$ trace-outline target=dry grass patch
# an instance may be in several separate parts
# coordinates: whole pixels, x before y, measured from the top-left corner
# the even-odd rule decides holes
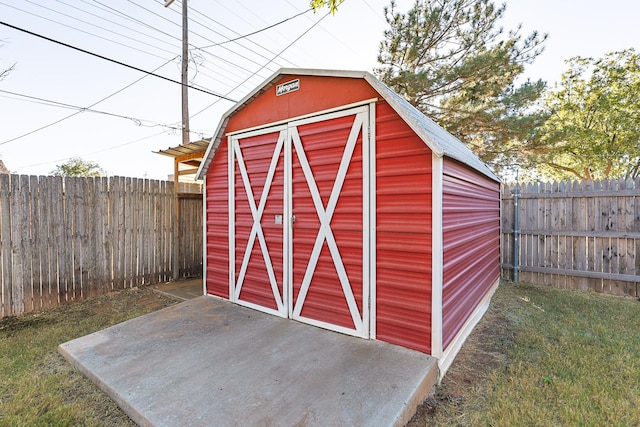
[[[409,425],[482,425],[491,426],[514,425],[550,426],[565,425],[640,425],[640,303],[633,299],[523,284],[506,283],[499,288],[487,314],[473,332],[444,379],[435,396],[425,402]]]
[[[149,288],[140,289],[136,288],[86,301],[72,303],[45,312],[7,318],[0,320],[0,426],[136,426],[133,422],[122,412],[112,400],[76,371],[56,352],[59,344],[175,303],[172,299],[156,294]]]

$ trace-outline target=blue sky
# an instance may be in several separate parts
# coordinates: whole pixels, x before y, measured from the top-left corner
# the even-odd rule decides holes
[[[11,171],[27,174],[46,174],[69,157],[79,156],[99,163],[109,174],[164,179],[172,170],[171,160],[151,152],[179,144],[182,138],[175,128],[181,120],[179,86],[0,25],[0,70],[16,63],[16,68],[0,85],[0,155]],[[293,18],[308,8],[306,0],[283,0],[226,2],[222,0],[189,0],[191,40],[196,66],[192,66],[191,82],[204,89],[238,100],[280,67],[371,70],[375,67],[379,43],[385,28],[383,9],[388,0],[346,0],[335,16],[309,12]],[[180,80],[180,1],[165,9],[162,0],[0,0],[0,21],[94,52],[175,80]],[[510,30],[521,23],[524,35],[534,30],[549,34],[545,52],[526,71],[527,77],[544,79],[552,85],[565,69],[564,60],[576,55],[597,57],[611,51],[634,47],[639,50],[640,28],[636,21],[640,8],[633,0],[587,1],[509,0],[503,26]],[[221,115],[234,104],[211,95],[190,90],[190,104],[192,139],[212,136]],[[108,96],[112,97],[92,107],[99,112],[85,111],[27,136],[21,136],[77,112],[69,106],[87,107]],[[269,26],[289,18],[293,19],[240,41],[204,48]],[[405,11],[414,1],[398,0],[398,10]],[[26,96],[59,103],[56,107]]]

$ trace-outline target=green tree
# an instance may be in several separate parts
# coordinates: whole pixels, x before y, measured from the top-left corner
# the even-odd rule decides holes
[[[80,177],[98,177],[104,175],[105,171],[100,167],[98,163],[84,160],[78,157],[70,159],[66,162],[58,166],[50,173],[55,176]]]
[[[389,26],[380,45],[378,60],[380,66],[374,70],[378,77],[412,104],[471,147],[482,159],[490,164],[499,172],[515,162],[521,153],[521,145],[535,139],[535,130],[544,123],[545,117],[542,108],[535,108],[546,84],[541,81],[516,83],[526,64],[530,63],[541,53],[546,36],[534,32],[526,37],[520,36],[520,28],[505,33],[498,23],[505,13],[505,4],[497,7],[489,0],[417,0],[406,14],[396,12],[394,2],[385,10],[386,20]]]
[[[336,12],[338,7],[344,0],[310,0],[310,4],[311,6],[314,10],[314,12],[323,7],[326,5],[330,10],[333,15]]]
[[[612,52],[599,59],[575,57],[567,61],[569,68],[562,76],[561,82],[546,94],[544,101],[552,114],[544,127],[540,145],[532,153],[539,163],[537,170],[544,176],[555,179],[578,178],[584,180],[616,178],[635,178],[640,176],[640,55],[631,49],[618,52]]]

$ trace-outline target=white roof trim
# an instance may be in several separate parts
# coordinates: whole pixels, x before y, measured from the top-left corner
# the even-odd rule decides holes
[[[405,114],[403,114],[405,110],[400,104],[396,98],[391,96],[385,96],[390,89],[381,83],[382,82],[369,73],[366,73],[365,80],[374,87],[378,93],[382,96],[405,121],[412,129],[438,157],[443,157],[445,153],[444,151],[422,127],[418,126],[415,120]],[[433,125],[437,125],[433,121]]]
[[[500,181],[487,165],[480,160],[467,146],[434,122],[414,107],[370,73],[361,71],[333,70],[283,68],[273,74],[224,114],[213,137],[195,178],[202,180],[214,155],[224,136],[229,119],[233,114],[269,88],[273,86],[275,80],[282,75],[316,76],[365,79],[389,104],[433,152],[440,157],[450,157],[467,165],[493,180]]]

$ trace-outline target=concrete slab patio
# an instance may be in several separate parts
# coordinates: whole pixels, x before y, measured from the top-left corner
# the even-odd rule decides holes
[[[437,380],[437,364],[435,359],[425,354],[380,342],[355,338],[266,314],[211,297],[201,296],[60,345],[58,350],[66,359],[110,396],[140,426],[385,426],[406,424]]]

